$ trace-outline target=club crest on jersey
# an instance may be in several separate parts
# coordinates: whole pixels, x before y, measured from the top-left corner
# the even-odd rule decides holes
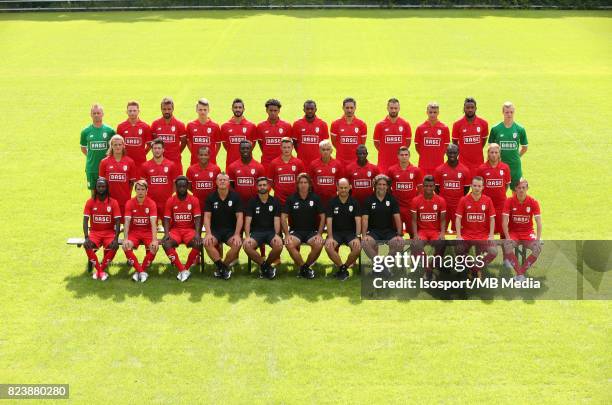
[[[351,204],[348,208],[350,213],[351,212],[353,211],[353,207]],[[337,207],[335,210],[337,214]]]
[[[412,180],[414,177],[414,173],[410,173],[409,178]]]
[[[526,207],[526,211],[528,214],[531,210],[531,208],[530,207]]]
[[[481,205],[482,211],[485,211],[486,209],[486,205],[484,204]]]
[[[127,165],[124,165],[123,168],[124,171],[127,171],[128,167]]]
[[[171,131],[174,132],[175,132],[175,128],[174,124],[171,128]]]
[[[209,133],[209,135],[212,131],[212,128],[208,127],[207,129],[207,133]]]
[[[478,133],[482,132],[481,131],[481,129],[479,126],[476,128]]]
[[[437,204],[433,204],[433,209],[436,210],[437,210]]]
[[[230,208],[233,204],[233,201],[231,200],[229,202],[228,200],[228,205]]]
[[[214,202],[213,207],[214,209],[218,209],[218,202]],[[230,202],[231,204],[231,201]]]
[[[243,133],[246,133],[247,129],[246,127],[243,127],[242,130]]]
[[[403,132],[403,126],[399,126],[399,132]]]
[[[317,133],[318,134],[320,130],[319,127],[315,127],[315,133]]]
[[[370,177],[371,177],[371,171],[367,171],[367,176]]]
[[[517,133],[515,133],[517,132],[513,133],[513,138],[516,139],[517,137]]]
[[[145,213],[148,214],[149,214],[149,208],[145,208]]]
[[[251,175],[254,175],[255,173],[255,169],[251,169]]]
[[[294,171],[296,170],[296,166],[294,165],[293,164],[291,168],[293,172]]]
[[[109,206],[107,206],[107,212],[111,212],[111,207]]]
[[[187,205],[187,209],[190,210],[192,209],[192,205],[190,203]]]
[[[440,136],[442,132],[439,128],[437,131],[438,136],[439,134]]]
[[[386,206],[389,207],[390,205],[390,201],[386,201]]]
[[[107,133],[105,132],[102,134],[103,138],[107,138]]]
[[[500,175],[503,175],[504,173],[503,169],[501,170],[500,171]]]
[[[310,208],[311,207],[315,206],[314,205],[314,201],[310,200],[312,201],[309,201]]]
[[[212,178],[213,177],[213,173],[211,172],[209,172],[209,177]]]
[[[142,135],[142,128],[139,128],[138,130],[138,134],[141,135]]]
[[[279,134],[282,134],[283,133],[283,129],[281,128],[279,128]]]
[[[334,168],[332,168],[331,171],[333,173],[335,173],[336,169]]]
[[[272,212],[273,211],[273,207],[271,204],[269,207],[269,211]]]
[[[458,173],[457,177],[460,179],[462,177],[462,173]],[[443,175],[446,176],[446,175],[447,174]]]
[[[356,126],[354,129],[355,134],[356,133],[358,133],[358,129]]]
[[[167,166],[165,167],[164,168],[164,172],[167,173],[168,173],[169,170]]]

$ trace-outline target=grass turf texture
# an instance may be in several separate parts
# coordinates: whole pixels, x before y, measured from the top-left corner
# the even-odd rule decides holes
[[[282,118],[292,120],[300,116],[302,100],[316,98],[320,116],[329,121],[339,116],[341,99],[350,95],[358,100],[357,114],[369,124],[370,140],[375,123],[384,116],[386,99],[394,95],[402,101],[402,114],[415,127],[425,119],[425,104],[432,99],[441,103],[441,119],[449,125],[460,116],[464,96],[473,95],[479,101],[479,114],[493,124],[501,120],[501,103],[511,99],[517,106],[516,119],[527,128],[531,148],[524,160],[524,171],[544,211],[545,239],[611,238],[607,213],[610,203],[610,118],[612,13],[606,12],[433,11],[282,11],[190,12],[0,14],[0,84],[2,91],[1,140],[2,227],[0,261],[0,383],[71,383],[71,398],[77,403],[316,402],[572,402],[610,402],[610,303],[557,301],[537,302],[360,302],[357,279],[343,284],[326,278],[308,282],[284,274],[274,283],[239,275],[228,284],[198,275],[187,284],[178,284],[162,252],[147,285],[131,284],[120,252],[106,285],[84,276],[84,252],[64,245],[66,237],[80,235],[81,213],[86,196],[82,156],[78,149],[78,133],[88,122],[89,104],[99,100],[106,108],[106,122],[114,126],[123,119],[126,100],[139,99],[144,120],[159,117],[159,101],[165,94],[175,97],[177,118],[193,120],[195,99],[205,95],[212,103],[211,116],[220,123],[230,118],[230,100],[238,95],[246,100],[246,116],[253,121],[264,120],[263,101],[274,96],[283,101]]]

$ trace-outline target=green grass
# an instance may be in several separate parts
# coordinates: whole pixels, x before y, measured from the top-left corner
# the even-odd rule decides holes
[[[511,99],[517,106],[516,119],[526,126],[531,147],[524,159],[524,171],[543,210],[545,239],[611,239],[608,216],[610,184],[612,59],[612,13],[513,11],[368,11],[190,12],[0,14],[0,86],[2,93],[0,124],[0,171],[2,223],[0,265],[0,383],[70,383],[73,403],[199,403],[203,402],[278,403],[467,402],[494,403],[610,402],[610,304],[605,301],[361,302],[357,279],[343,284],[325,278],[308,283],[285,274],[276,282],[264,282],[241,274],[227,284],[199,275],[185,285],[177,283],[162,254],[147,285],[131,284],[120,252],[108,284],[95,283],[84,275],[84,252],[64,245],[66,237],[80,235],[82,206],[87,195],[77,137],[88,121],[89,106],[97,100],[106,107],[106,122],[113,125],[123,119],[126,100],[136,98],[141,102],[143,120],[157,118],[159,101],[165,94],[175,97],[177,118],[193,120],[195,99],[205,96],[212,102],[212,117],[221,123],[229,118],[231,98],[244,97],[249,120],[264,120],[263,101],[273,96],[283,101],[282,117],[292,120],[299,116],[303,99],[316,98],[320,116],[329,121],[339,116],[341,99],[350,95],[358,100],[358,115],[372,127],[385,114],[385,100],[394,95],[402,101],[402,114],[415,126],[425,119],[425,106],[430,99],[441,103],[441,119],[448,124],[460,116],[463,97],[473,94],[479,102],[479,113],[492,124],[501,120],[501,103]]]

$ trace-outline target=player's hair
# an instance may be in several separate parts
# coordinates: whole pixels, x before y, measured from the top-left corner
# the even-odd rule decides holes
[[[120,135],[116,134],[111,137],[109,141],[109,145],[108,149],[106,153],[106,156],[111,156],[113,155],[112,146],[112,142],[115,140],[121,140],[123,144],[122,153],[122,157],[126,155],[126,150],[124,138]]]
[[[313,183],[311,178],[310,175],[304,172],[298,174],[296,184],[296,192],[300,191],[299,190],[298,186],[299,182],[302,178],[305,178],[307,181],[309,185],[308,191],[309,193],[312,192],[313,188]]]
[[[481,176],[474,176],[472,179],[472,181],[477,180],[475,181],[479,181],[484,184],[484,178]]]
[[[151,141],[151,147],[157,144],[162,146],[162,148],[164,147],[164,143],[162,139],[161,138],[157,138]]]
[[[347,103],[353,103],[356,107],[356,101],[355,99],[351,97],[348,97],[344,99],[342,104],[343,108]]]
[[[510,108],[514,109],[515,108],[513,103],[511,101],[507,101],[503,103],[502,108],[502,113],[504,108]]]
[[[209,151],[210,153],[210,148],[208,146],[205,145],[201,146],[198,148],[198,155],[200,151],[205,150]]]
[[[434,182],[435,184],[435,180],[433,175],[425,175],[423,179],[423,183],[428,182]]]
[[[457,144],[451,143],[447,146],[447,151],[452,150],[450,149],[455,150],[456,150],[458,154],[459,152],[459,146]]]
[[[289,137],[283,137],[281,140],[281,144],[285,143],[289,143],[293,144],[293,140]]]
[[[466,97],[464,101],[464,105],[468,103],[474,103],[475,107],[477,103],[476,102],[475,98],[471,97]]]
[[[309,99],[305,101],[303,105],[304,109],[306,106],[307,105],[312,104],[316,109],[316,102],[313,100]]]
[[[350,181],[345,177],[343,177],[339,179],[338,180],[336,184],[338,186],[341,184],[339,183],[344,181],[348,183],[350,189],[352,187]]]
[[[234,104],[239,103],[243,105],[244,108],[244,101],[240,98],[235,98],[232,102],[232,106],[233,108]]]
[[[222,177],[227,177],[229,181],[229,176],[225,171],[221,171],[216,177],[217,180],[218,178],[224,176]]]
[[[325,146],[328,146],[332,148],[333,151],[333,146],[330,140],[329,139],[325,139],[319,142],[319,148],[321,148]]]
[[[184,181],[188,184],[190,183],[189,179],[187,177],[183,175],[180,175],[176,177],[174,181],[174,184],[177,185],[179,181]]]
[[[244,139],[240,141],[239,146],[239,148],[242,144],[246,143],[251,147],[252,147],[252,143],[248,139]]]
[[[375,188],[380,181],[384,181],[386,182],[388,187],[392,186],[391,185],[391,178],[384,174],[378,174],[378,175],[374,177],[373,182]]]
[[[528,186],[528,182],[526,178],[522,177],[521,177],[515,186],[515,188],[522,184],[524,184],[527,188]]]
[[[140,179],[135,182],[134,187],[135,189],[138,186],[145,187],[143,188],[148,189],[148,185],[147,181],[143,179]]]
[[[269,182],[267,177],[265,176],[261,176],[256,179],[256,184],[259,184],[259,182],[264,181],[266,181],[267,184]]]
[[[276,99],[268,99],[265,103],[265,107],[267,110],[269,106],[275,106],[279,108],[279,110],[282,106],[280,101]]]
[[[108,180],[104,177],[100,175],[96,181],[96,186],[98,182],[104,182],[106,185],[106,200],[109,201],[110,201],[110,192]],[[94,187],[94,199],[98,197],[99,193],[98,195],[97,187]]]
[[[209,102],[208,99],[204,98],[199,98],[196,105],[196,110],[198,105],[207,106],[209,106]]]
[[[427,109],[432,108],[439,109],[439,105],[436,101],[432,101],[427,104]]]
[[[492,149],[496,149],[500,150],[500,145],[496,143],[491,143],[488,145],[487,152],[491,150]]]
[[[90,112],[94,110],[95,109],[99,109],[103,111],[104,111],[104,109],[102,105],[98,103],[95,103],[91,106],[90,111]]]
[[[395,103],[399,104],[400,103],[398,99],[394,97],[393,97],[388,100],[387,104]]]
[[[128,101],[126,108],[129,108],[131,106],[136,106],[137,108],[141,108],[140,107],[138,102],[134,100],[129,100],[131,101]]]
[[[407,151],[409,155],[410,153],[409,147],[404,145],[405,146],[401,146],[398,150],[398,156],[401,152],[406,151]]]
[[[174,102],[172,98],[170,97],[164,97],[161,102],[161,106],[163,107],[165,105],[172,105],[174,108]]]

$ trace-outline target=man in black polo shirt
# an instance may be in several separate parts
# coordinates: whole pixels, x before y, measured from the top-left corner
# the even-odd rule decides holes
[[[289,196],[286,201],[281,218],[281,223],[285,236],[285,242],[289,253],[296,265],[300,267],[299,276],[304,278],[311,279],[315,277],[315,273],[310,267],[319,257],[323,247],[323,241],[322,234],[325,221],[325,216],[321,201],[318,195],[312,193],[312,182],[309,175],[305,173],[300,173],[297,178],[297,192]],[[299,248],[302,243],[308,244],[311,248],[310,252],[305,262],[300,255]]]
[[[270,264],[279,258],[282,251],[283,242],[280,236],[281,228],[280,220],[281,210],[280,204],[278,200],[269,194],[269,186],[267,177],[258,177],[257,182],[258,194],[249,201],[245,214],[245,239],[243,246],[245,253],[260,266],[261,273],[261,277],[266,277],[272,280],[276,275],[276,269]],[[272,248],[270,253],[265,260],[255,249],[259,246],[265,243]]]
[[[351,187],[349,181],[345,178],[338,180],[337,191],[338,195],[329,201],[326,214],[327,232],[327,238],[325,242],[325,249],[329,257],[338,269],[334,276],[342,281],[346,280],[349,276],[348,268],[354,264],[360,253],[361,244],[360,240],[361,228],[361,222],[360,209],[358,201],[349,195]],[[339,255],[338,248],[343,244],[349,246],[350,252],[344,264]]]
[[[215,276],[227,280],[231,277],[231,271],[229,265],[237,259],[242,245],[242,240],[241,236],[243,224],[243,216],[241,200],[238,193],[230,189],[229,184],[229,177],[225,172],[218,174],[216,179],[217,189],[208,195],[205,202],[204,213],[204,226],[206,231],[206,235],[203,242],[207,253],[216,266]],[[224,259],[222,257],[221,244],[226,243],[230,248]]]

